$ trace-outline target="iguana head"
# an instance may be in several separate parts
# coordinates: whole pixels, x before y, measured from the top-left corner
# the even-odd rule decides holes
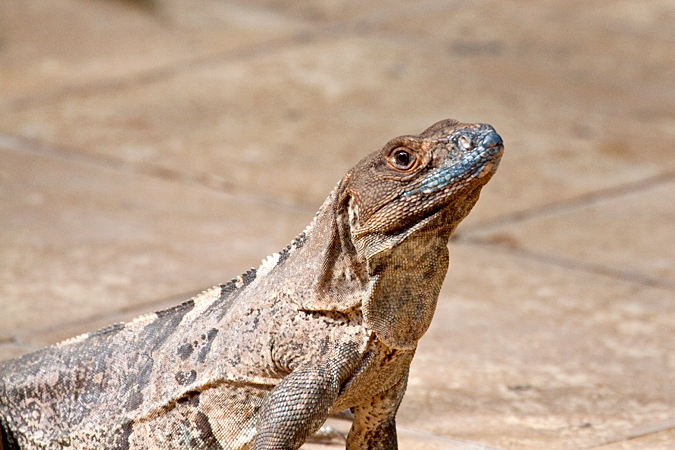
[[[489,124],[463,124],[453,120],[445,120],[437,123],[418,136],[401,136],[389,141],[380,152],[373,153],[358,164],[345,178],[343,192],[349,198],[348,209],[351,235],[357,250],[367,258],[393,247],[440,215],[446,217],[448,221],[436,221],[435,225],[451,233],[475,203],[480,190],[489,180],[496,170],[503,152],[503,143],[501,138]]]
[[[503,152],[503,141],[489,124],[466,124],[453,120],[445,120],[435,124],[418,136],[406,135],[391,140],[379,151],[369,155],[347,173],[320,212],[324,225],[326,246],[323,251],[321,275],[316,284],[316,298],[302,300],[307,309],[342,310],[361,307],[364,325],[374,330],[379,339],[393,348],[413,349],[430,324],[440,289],[448,267],[447,242],[453,231],[476,203],[481,189],[490,179],[496,170]]]

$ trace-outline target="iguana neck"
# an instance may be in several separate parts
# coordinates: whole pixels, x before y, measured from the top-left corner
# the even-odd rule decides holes
[[[276,289],[298,304],[301,310],[326,311],[333,310],[346,311],[359,305],[370,281],[367,272],[365,260],[357,254],[349,234],[348,213],[342,188],[344,179],[331,193],[303,233],[286,249],[270,258],[258,270],[258,277],[267,277],[272,284],[277,280],[284,280],[282,287],[277,285]]]
[[[414,349],[429,326],[435,310],[437,299],[449,265],[447,243],[454,230],[478,200],[480,188],[467,193],[450,206],[396,233],[384,235],[375,234],[359,237],[369,242],[364,251],[358,251],[351,234],[349,197],[342,188],[344,179],[324,203],[304,235],[304,244],[287,259],[278,279],[294,280],[286,292],[302,309],[320,311],[346,311],[360,308],[363,314],[364,325],[376,332],[378,338],[390,347],[402,349]]]
[[[371,240],[367,248],[381,248],[377,253],[358,252],[351,234],[349,197],[342,188],[344,179],[330,195],[302,236],[302,246],[297,246],[297,239],[287,258],[269,273],[270,281],[285,279],[282,291],[302,309],[314,311],[345,311],[361,308],[366,327],[376,331],[377,336],[390,347],[402,349],[413,349],[430,324],[442,283],[446,274],[449,260],[447,246],[449,237],[477,200],[480,189],[470,193],[462,201],[433,215],[400,234],[366,236]]]

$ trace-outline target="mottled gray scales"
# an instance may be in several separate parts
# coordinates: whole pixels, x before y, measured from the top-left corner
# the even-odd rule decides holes
[[[396,449],[395,416],[405,391],[409,368],[418,342],[429,327],[449,261],[447,241],[459,222],[468,214],[497,167],[503,152],[502,140],[489,125],[444,120],[418,135],[399,136],[362,160],[344,176],[321,207],[311,224],[283,250],[268,257],[262,264],[227,283],[214,287],[178,306],[78,337],[20,358],[0,363],[0,449],[185,449],[254,450],[297,449],[320,428],[328,415],[349,409],[354,415],[346,446],[349,450]]]

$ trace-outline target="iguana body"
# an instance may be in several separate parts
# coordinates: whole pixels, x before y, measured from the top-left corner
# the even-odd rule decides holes
[[[489,125],[462,124],[449,120],[437,123],[419,136],[403,136],[390,141],[381,151],[371,154],[347,173],[322,206],[310,226],[283,251],[268,258],[261,266],[228,283],[211,289],[177,307],[78,337],[17,359],[0,363],[0,449],[298,449],[323,423],[328,414],[350,408],[355,416],[347,442],[347,449],[396,449],[395,415],[405,389],[408,371],[419,338],[428,329],[448,264],[447,242],[452,232],[477,201],[481,187],[492,177],[503,151],[502,141]]]

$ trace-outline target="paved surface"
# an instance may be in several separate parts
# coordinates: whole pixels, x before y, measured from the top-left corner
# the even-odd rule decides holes
[[[302,230],[335,183],[350,166],[395,135],[417,132],[445,117],[492,123],[505,139],[506,152],[501,168],[450,245],[453,259],[434,322],[420,345],[399,419],[402,449],[674,449],[675,439],[675,4],[670,0],[626,1],[398,1],[149,0],[136,2],[92,0],[2,0],[0,10],[0,358],[10,358],[85,331],[171,305],[207,287],[231,279],[292,240]]]

